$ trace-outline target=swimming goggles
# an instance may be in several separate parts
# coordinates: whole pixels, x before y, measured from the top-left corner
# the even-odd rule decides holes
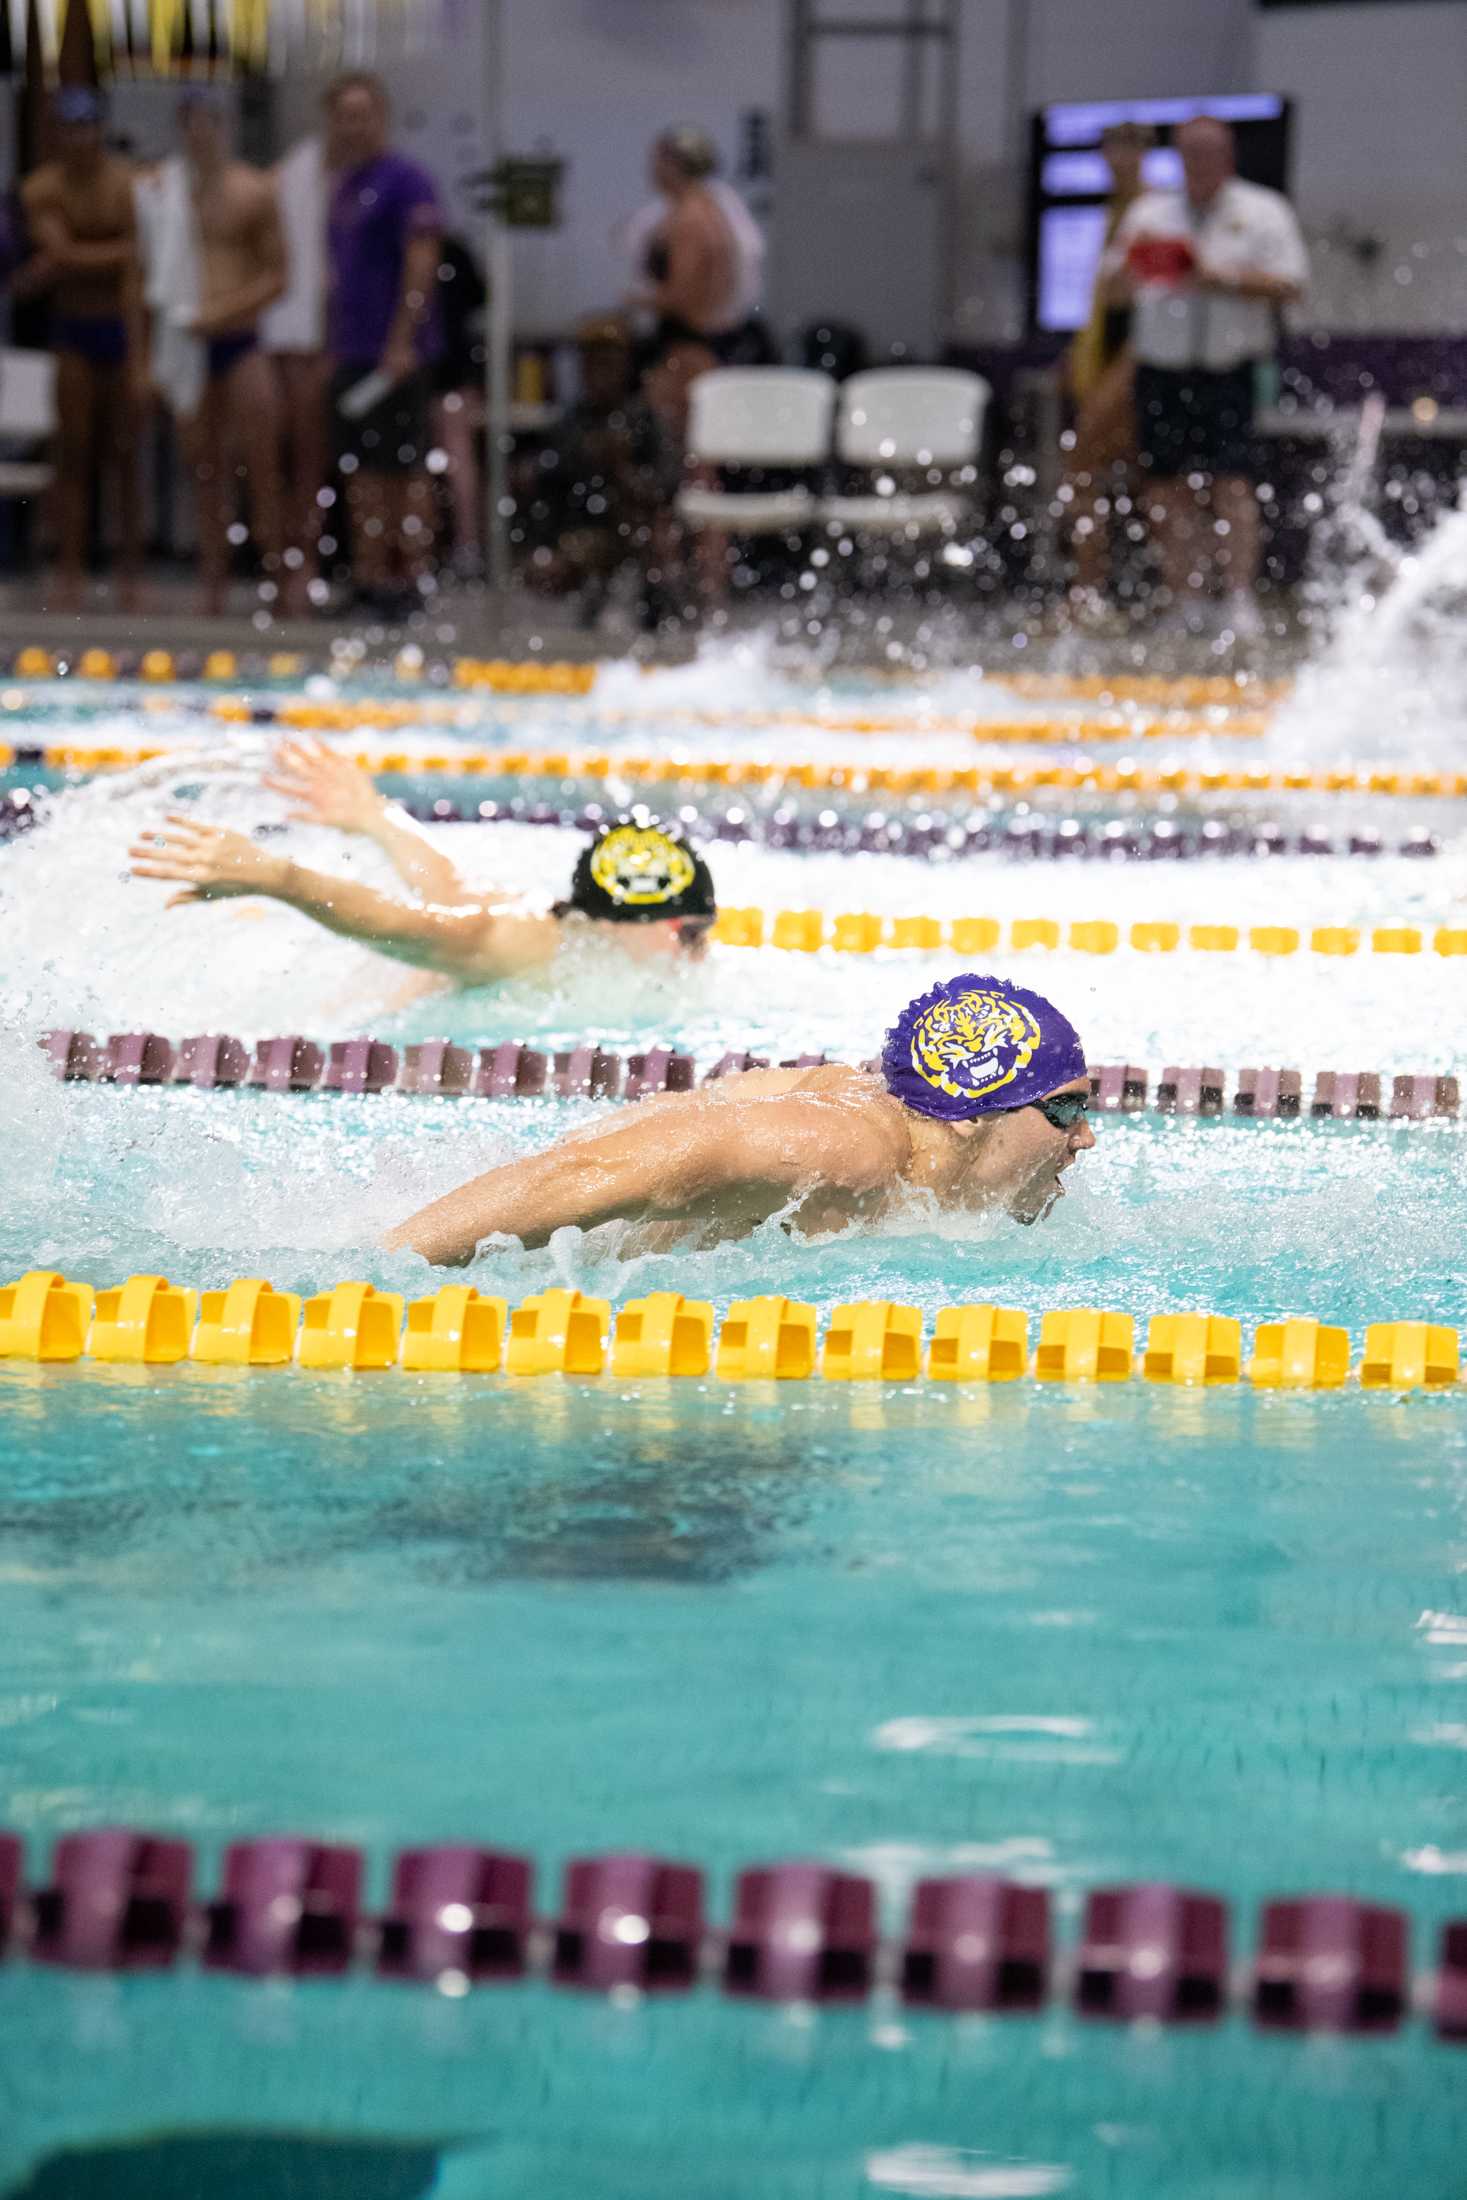
[[[1056,1130],[1067,1132],[1089,1112],[1089,1097],[1088,1093],[1068,1092],[1035,1100],[1023,1105],[1035,1107]],[[1021,1112],[1017,1109],[1007,1112]]]

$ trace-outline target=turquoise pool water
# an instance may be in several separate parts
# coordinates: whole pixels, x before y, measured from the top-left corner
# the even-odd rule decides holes
[[[533,1853],[547,1908],[566,1856],[638,1845],[705,1865],[716,1915],[737,1867],[817,1855],[876,1877],[891,1927],[923,1873],[996,1868],[1053,1888],[1067,1939],[1089,1886],[1164,1877],[1226,1894],[1242,1956],[1259,1899],[1339,1890],[1408,1907],[1424,1969],[1440,1922],[1467,1909],[1467,1415],[1461,1399],[1071,1389],[583,1382],[0,1366],[0,1554],[8,1655],[0,1685],[0,1821],[27,1834],[34,1864],[66,1828],[123,1821],[196,1840],[208,1878],[224,1841],[284,1829],[364,1843],[378,1896],[394,1846],[475,1838]],[[1386,2043],[1114,2032],[1069,2018],[936,2022],[888,2008],[817,2014],[689,2003],[619,2007],[530,1987],[450,1999],[363,1983],[255,1988],[195,1975],[120,1981],[0,1969],[0,2193],[407,2195],[846,2199],[889,2193],[1139,2200],[1374,2200],[1386,2188],[1457,2200],[1464,2156],[1463,2059],[1416,2028]],[[689,989],[567,968],[553,994],[404,998],[393,973],[286,920],[216,909],[165,921],[112,862],[129,802],[66,794],[56,824],[0,856],[13,933],[5,981],[3,1275],[45,1263],[100,1284],[153,1268],[202,1287],[252,1272],[306,1290],[355,1274],[416,1294],[440,1279],[378,1248],[385,1226],[447,1183],[586,1117],[581,1106],[59,1089],[29,1042],[55,1011],[91,1028],[226,1029],[682,1042],[706,1059],[734,1042],[859,1054],[946,958],[716,955]],[[1051,1225],[905,1222],[814,1247],[769,1230],[722,1253],[619,1261],[615,1231],[481,1258],[471,1279],[512,1298],[560,1282],[621,1299],[667,1287],[698,1296],[968,1300],[1328,1319],[1430,1318],[1462,1327],[1462,1129],[1205,1123],[1110,1119]],[[1461,967],[1423,958],[1083,958],[1026,958],[1022,974],[1080,1007],[1097,1059],[1459,1069]],[[1030,872],[734,851],[727,898],[795,905],[1325,922],[1399,913],[1451,919],[1453,849],[1435,867],[1327,862]],[[469,860],[549,882],[574,844],[553,831],[466,828]]]

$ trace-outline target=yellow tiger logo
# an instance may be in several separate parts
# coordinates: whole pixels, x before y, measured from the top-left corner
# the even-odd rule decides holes
[[[695,864],[687,849],[656,828],[629,825],[613,829],[595,846],[589,867],[593,881],[617,903],[632,906],[657,906],[679,898],[695,882]]]
[[[1027,1008],[1000,993],[971,989],[953,999],[939,1001],[921,1015],[912,1029],[911,1066],[929,1085],[957,1099],[979,1099],[1011,1082],[1029,1063],[1042,1038],[1039,1023]]]

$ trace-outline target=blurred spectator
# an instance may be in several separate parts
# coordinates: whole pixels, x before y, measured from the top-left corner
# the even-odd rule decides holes
[[[91,520],[94,470],[115,470],[119,535],[119,599],[124,609],[136,608],[142,543],[138,447],[139,417],[146,400],[146,353],[134,208],[129,168],[105,149],[102,96],[91,87],[71,86],[59,90],[52,105],[57,157],[36,169],[23,186],[22,203],[33,255],[21,272],[19,288],[50,290],[51,340],[57,367],[59,584],[56,607],[72,611],[80,607]]]
[[[435,372],[434,438],[444,453],[453,524],[453,565],[460,578],[483,577],[483,493],[476,439],[484,424],[485,346],[482,317],[488,293],[480,269],[460,238],[450,234],[443,239],[438,270],[438,298],[444,344]]]
[[[517,470],[516,485],[526,533],[525,575],[532,585],[555,595],[580,591],[587,624],[596,617],[618,572],[633,564],[660,577],[678,478],[678,460],[648,405],[637,395],[634,350],[628,330],[616,316],[595,316],[582,321],[577,330],[581,385],[579,400],[566,412],[555,441],[539,458],[526,457]]]
[[[330,179],[326,141],[320,133],[301,138],[272,171],[288,259],[287,288],[261,319],[261,339],[276,378],[285,507],[284,599],[287,610],[296,612],[313,600],[325,603],[327,592],[317,573],[322,515],[320,497],[328,475],[330,358],[326,348],[326,237]]]
[[[1205,624],[1204,593],[1215,569],[1226,592],[1226,626],[1237,639],[1257,636],[1262,628],[1253,591],[1259,564],[1260,531],[1249,449],[1256,370],[1277,350],[1279,309],[1301,297],[1308,278],[1308,254],[1294,214],[1282,195],[1236,177],[1232,131],[1221,121],[1201,117],[1182,126],[1176,137],[1184,168],[1184,192],[1143,194],[1125,215],[1102,264],[1110,303],[1133,303],[1132,342],[1137,358],[1136,397],[1142,461],[1150,476],[1149,508],[1159,531],[1164,575],[1174,606],[1190,626]]]
[[[346,478],[354,574],[359,602],[390,617],[413,607],[429,574],[433,544],[432,505],[425,463],[429,442],[430,368],[441,347],[436,285],[444,223],[436,188],[425,170],[388,147],[389,101],[381,80],[363,72],[339,77],[327,95],[329,160],[338,174],[331,200],[328,235],[329,298],[328,329],[338,464]]]
[[[1082,618],[1094,620],[1105,616],[1110,576],[1109,513],[1120,468],[1136,460],[1135,361],[1129,345],[1130,313],[1128,304],[1108,301],[1104,276],[1098,274],[1088,319],[1071,344],[1065,365],[1069,389],[1077,407],[1071,463],[1074,581],[1071,606]],[[1142,166],[1155,132],[1140,123],[1120,123],[1104,131],[1100,146],[1113,182],[1106,215],[1105,245],[1108,249],[1124,216],[1143,191]]]
[[[681,442],[685,430],[688,386],[697,375],[719,364],[753,363],[770,357],[768,340],[757,317],[763,277],[764,240],[740,195],[716,177],[718,155],[710,139],[700,130],[685,128],[666,132],[652,146],[651,175],[661,201],[634,218],[623,241],[636,253],[641,280],[630,302],[655,314],[655,326],[641,358],[646,396],[669,432]]]
[[[226,116],[217,95],[198,89],[185,92],[178,109],[185,157],[164,165],[148,299],[155,312],[154,375],[173,408],[195,479],[203,610],[216,615],[226,606],[231,542],[237,520],[239,484],[245,485],[252,532],[263,570],[262,599],[273,604],[278,590],[283,539],[275,381],[260,344],[259,320],[286,285],[286,258],[273,185],[267,175],[231,156]]]

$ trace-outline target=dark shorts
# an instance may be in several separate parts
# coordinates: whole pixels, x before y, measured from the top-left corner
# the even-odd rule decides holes
[[[256,331],[249,330],[213,336],[206,339],[206,370],[208,379],[213,382],[227,377],[241,360],[250,355],[258,348],[259,339]]]
[[[115,368],[124,365],[128,349],[127,329],[122,317],[113,315],[61,315],[54,320],[52,331],[53,350],[78,356],[94,367]]]
[[[677,350],[697,346],[710,351],[719,366],[739,366],[769,363],[777,356],[766,329],[756,316],[727,330],[713,333],[702,332],[678,317],[663,315],[652,335],[638,350],[638,364],[642,374]]]
[[[370,364],[342,364],[333,373],[330,396],[337,463],[351,457],[363,471],[386,474],[407,473],[422,467],[430,447],[429,414],[432,376],[426,368],[393,388],[368,414],[349,420],[338,410],[340,398],[375,370]]]
[[[1140,364],[1136,374],[1136,412],[1142,464],[1156,477],[1173,478],[1196,474],[1248,477],[1253,470],[1252,427],[1256,368],[1251,363],[1221,372],[1201,369],[1171,370]]]

